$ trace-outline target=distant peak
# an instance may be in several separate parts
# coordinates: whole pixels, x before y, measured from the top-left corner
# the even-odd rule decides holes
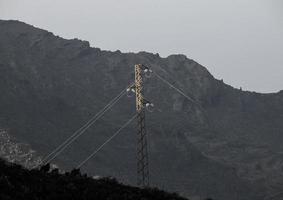
[[[186,60],[188,59],[186,55],[182,54],[172,54],[167,57],[168,58],[174,58]]]

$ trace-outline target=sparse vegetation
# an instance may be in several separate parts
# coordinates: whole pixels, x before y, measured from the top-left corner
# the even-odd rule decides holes
[[[28,170],[19,165],[8,163],[3,160],[0,160],[0,200],[22,200],[26,199],[31,200],[58,200],[56,199],[65,200],[63,199],[74,200],[79,199],[85,200],[89,199],[96,200],[161,200],[187,200],[174,193],[168,193],[155,188],[151,188],[141,189],[136,187],[126,186],[119,183],[116,179],[110,178],[94,179],[80,173],[80,170],[76,169],[73,170],[64,174],[59,174],[57,169],[50,170],[49,164],[38,169]]]

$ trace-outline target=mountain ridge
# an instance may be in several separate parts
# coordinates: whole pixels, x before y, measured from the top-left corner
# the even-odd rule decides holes
[[[85,44],[88,48],[90,48],[101,51],[101,52],[110,53],[126,54],[131,55],[139,54],[144,55],[150,57],[155,57],[163,59],[168,59],[172,58],[185,59],[188,61],[194,62],[202,67],[215,79],[216,79],[205,67],[200,65],[199,62],[189,58],[187,55],[183,54],[171,54],[167,56],[161,56],[157,53],[152,53],[147,51],[131,52],[132,51],[127,52],[123,52],[119,50],[109,50],[98,48],[100,47],[91,46],[89,42],[83,39],[78,38],[74,38],[66,39],[64,37],[60,36],[41,28],[26,23],[22,21],[16,20],[1,20],[0,18],[0,22],[4,23],[5,24],[6,23],[11,24],[9,23],[16,24],[21,24],[24,26],[29,26],[29,27],[34,29],[39,30],[46,33],[54,36],[64,40],[81,42]],[[264,94],[262,95],[269,94],[277,94],[281,92],[283,92],[283,90],[277,92],[263,93],[255,91],[245,90],[247,92],[255,93],[260,94]],[[226,85],[231,87],[235,89],[240,89],[235,87],[225,83]],[[224,79],[218,79],[217,80],[221,81]]]

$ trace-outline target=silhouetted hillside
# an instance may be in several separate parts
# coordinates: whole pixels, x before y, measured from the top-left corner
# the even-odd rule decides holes
[[[265,197],[274,195],[283,190],[283,144],[283,93],[263,94],[236,89],[213,77],[206,68],[183,55],[174,55],[163,58],[158,55],[144,52],[136,53],[126,53],[106,51],[90,47],[88,42],[76,39],[68,40],[56,36],[51,33],[21,22],[0,20],[0,129],[7,129],[9,134],[21,142],[28,144],[42,156],[49,153],[103,107],[133,80],[134,64],[141,63],[148,65],[151,69],[183,91],[199,104],[193,103],[174,91],[154,76],[145,82],[145,96],[156,105],[156,110],[146,115],[146,122],[149,135],[150,157],[150,177],[152,185],[185,195],[191,199],[210,197],[220,200],[261,200]],[[111,110],[53,162],[65,170],[72,169],[99,146],[135,113],[135,100],[124,96]],[[96,158],[90,160],[81,170],[96,175],[117,177],[119,181],[129,184],[136,184],[136,124],[133,123],[99,153]]]
[[[0,158],[0,200],[52,200],[99,200],[173,200],[187,200],[176,194],[171,194],[154,188],[142,189],[123,185],[119,183],[114,179],[110,178],[94,179],[81,174],[79,170],[73,170],[64,174],[59,174],[57,169],[50,170],[48,165],[44,166],[39,170],[36,169],[32,170],[28,170],[19,165],[15,164],[7,163]]]

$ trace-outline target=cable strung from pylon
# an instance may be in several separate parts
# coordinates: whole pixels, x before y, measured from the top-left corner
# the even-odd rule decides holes
[[[206,112],[203,108],[201,104],[196,100],[195,100],[191,97],[190,97],[183,92],[183,91],[178,88],[162,77],[154,71],[152,71],[156,76],[158,78],[162,81],[168,85],[172,88],[174,89],[180,94],[185,97],[185,98],[193,103],[199,107],[199,109],[200,109],[204,112],[202,113],[206,113]],[[205,116],[208,121],[210,119],[205,115],[203,116]],[[161,68],[162,70],[162,71],[166,72],[166,71]],[[175,79],[173,80],[176,82],[178,82]]]
[[[137,117],[137,114],[136,114],[131,118],[122,126],[109,138],[98,148],[84,160],[77,166],[77,169],[81,168],[84,164],[97,154],[102,148],[114,138],[127,126]]]
[[[115,103],[119,101],[121,97],[125,94],[125,90],[124,90],[116,97],[111,101],[99,112],[90,120],[83,126],[70,137],[67,139],[61,147],[57,148],[57,153],[56,153],[44,163],[48,163],[50,162],[54,159],[64,150],[79,137],[91,126],[104,115],[104,113],[108,111],[111,107],[112,108]]]
[[[173,88],[178,92],[185,97],[190,101],[194,103],[196,103],[196,101],[192,99],[192,98],[187,95],[182,91],[169,82],[165,79],[163,78],[158,74],[154,71],[152,72],[161,80],[167,84],[171,87]]]
[[[101,118],[103,114],[111,108],[115,103],[119,101],[121,97],[125,94],[125,90],[123,90],[114,98],[102,109],[86,123],[80,128],[76,131],[68,138],[55,149],[49,154],[44,158],[40,164],[44,164],[48,163],[58,156],[63,150],[67,147],[80,136],[92,125],[99,119]],[[133,84],[132,84],[126,88],[133,86]]]

